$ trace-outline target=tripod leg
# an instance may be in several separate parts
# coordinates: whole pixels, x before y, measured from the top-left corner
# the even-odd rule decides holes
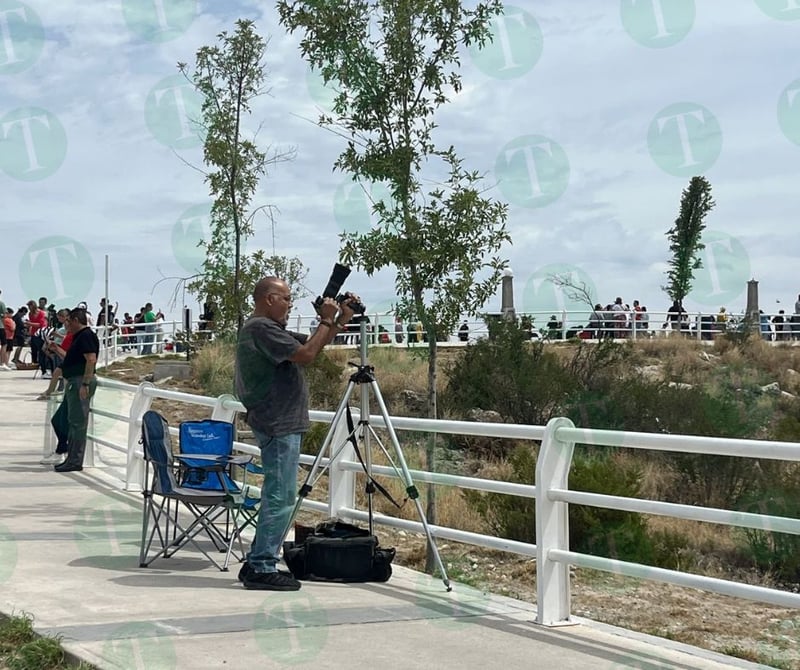
[[[419,498],[419,494],[410,474],[397,437],[389,417],[388,411],[376,381],[372,380],[370,385],[377,401],[388,433],[398,461],[408,496],[413,500],[415,505],[428,542],[428,546],[434,555],[435,562],[442,576],[442,580],[448,592],[452,590],[449,579],[434,538],[429,526]]]
[[[331,422],[329,430],[306,478],[299,490],[295,504],[282,535],[280,546],[282,546],[293,526],[294,521],[298,514],[303,501],[313,489],[314,478],[320,467],[323,458],[330,448],[336,428],[347,409],[349,398],[356,383],[350,381]],[[332,454],[326,467],[330,467],[330,463],[336,456],[338,454]]]

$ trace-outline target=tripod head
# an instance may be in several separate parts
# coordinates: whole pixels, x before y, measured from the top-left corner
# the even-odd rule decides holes
[[[360,358],[359,363],[350,362],[347,364],[358,369],[351,376],[349,380],[357,384],[369,383],[375,381],[374,372],[374,367],[368,364],[368,358],[367,325],[369,321],[368,317],[364,316],[358,317],[360,329],[359,332],[359,354]]]

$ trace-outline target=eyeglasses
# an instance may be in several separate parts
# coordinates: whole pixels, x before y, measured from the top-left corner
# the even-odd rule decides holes
[[[273,293],[268,293],[268,295],[275,295],[282,299],[283,300],[288,303],[292,302],[292,298],[291,295],[286,295],[278,293],[272,292]]]

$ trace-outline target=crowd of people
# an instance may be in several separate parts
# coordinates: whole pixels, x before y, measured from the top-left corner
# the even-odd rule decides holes
[[[614,302],[604,306],[599,303],[595,304],[587,325],[564,328],[564,323],[552,314],[541,334],[551,339],[567,339],[578,337],[586,339],[629,338],[635,330],[637,337],[652,335],[650,316],[646,306],[640,304],[640,300],[634,300],[632,305],[623,302],[622,297],[617,297]],[[667,310],[665,321],[656,323],[654,328],[709,340],[719,334],[741,326],[743,317],[733,317],[723,305],[716,314],[691,314],[676,299]],[[760,309],[759,323],[761,335],[766,341],[781,341],[800,340],[800,294],[792,314],[788,314],[782,309],[770,316]],[[529,325],[532,330],[532,323],[529,319]]]
[[[44,296],[36,300],[30,299],[22,306],[16,309],[7,306],[0,290],[0,312],[3,322],[0,332],[0,371],[39,368],[44,378],[51,378],[61,359],[55,348],[63,343],[67,330],[65,319],[71,308],[58,308]],[[163,345],[161,334],[164,315],[160,310],[154,311],[152,303],[148,302],[133,315],[125,311],[121,320],[118,316],[118,304],[108,304],[102,297],[95,317],[86,303],[82,302],[76,306],[85,312],[88,326],[94,328],[100,338],[107,342],[117,337],[124,351],[136,351],[143,354],[160,353]],[[29,360],[26,352],[29,348],[30,354]]]

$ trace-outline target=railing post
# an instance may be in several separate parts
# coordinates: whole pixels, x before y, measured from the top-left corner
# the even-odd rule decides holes
[[[328,514],[332,518],[341,516],[341,509],[355,509],[355,493],[356,475],[354,471],[342,469],[339,464],[342,460],[351,462],[357,460],[352,443],[348,440],[349,434],[347,423],[343,416],[334,428],[329,453],[334,460],[329,466],[328,499],[329,510]],[[353,424],[357,426],[360,419],[360,412],[353,407],[352,412]]]
[[[548,422],[536,466],[536,479],[537,493],[535,501],[536,514],[537,578],[537,623],[549,626],[570,624],[570,597],[569,564],[550,560],[549,551],[556,549],[569,551],[568,503],[554,502],[549,499],[548,492],[551,488],[567,489],[569,472],[575,442],[560,441],[556,435],[559,428],[574,428],[573,422],[566,418],[553,418]]]
[[[142,491],[144,474],[143,459],[137,455],[138,446],[141,433],[141,423],[143,415],[150,407],[152,398],[143,391],[148,388],[156,388],[151,382],[143,382],[138,387],[130,406],[128,428],[128,443],[125,486],[126,491]]]
[[[230,394],[223,394],[217,398],[216,403],[214,406],[211,417],[211,419],[233,423],[236,412],[235,408],[230,407],[231,403],[236,403],[236,398]]]

